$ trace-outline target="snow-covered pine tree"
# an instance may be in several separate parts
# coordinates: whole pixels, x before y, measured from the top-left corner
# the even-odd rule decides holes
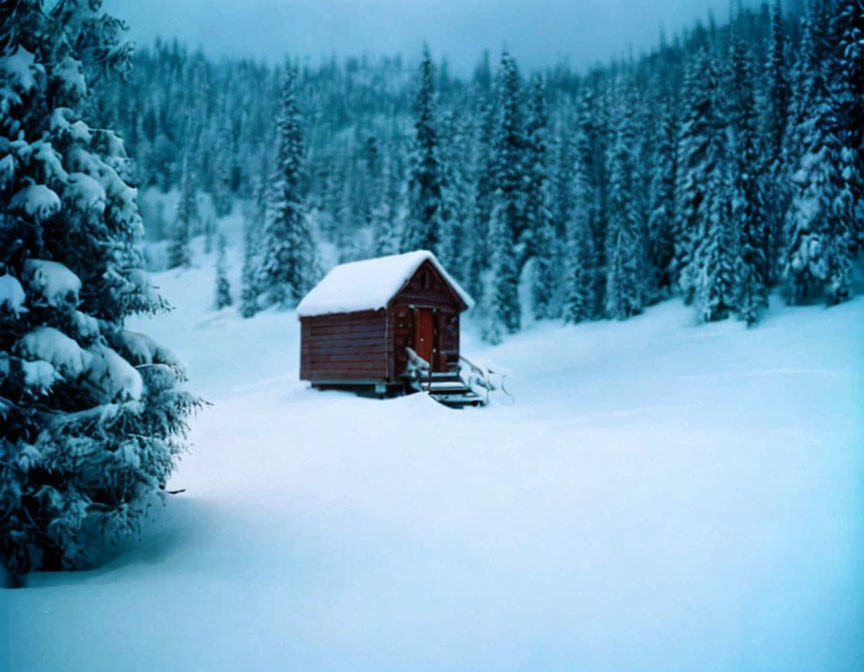
[[[837,71],[840,99],[839,120],[843,130],[842,139],[852,155],[847,157],[851,171],[846,181],[853,199],[853,221],[857,223],[857,230],[852,233],[857,253],[864,251],[864,0],[837,0],[835,31],[838,53]]]
[[[227,242],[224,234],[220,233],[217,238],[217,257],[215,283],[215,292],[214,309],[220,310],[233,304],[230,283],[227,276]]]
[[[766,83],[762,101],[762,116],[761,131],[764,139],[765,165],[762,183],[765,205],[766,262],[768,274],[766,280],[770,287],[776,282],[779,249],[782,243],[782,224],[789,197],[789,173],[784,162],[784,157],[790,100],[787,40],[780,1],[774,0],[770,12],[770,31],[767,48]]]
[[[510,334],[519,331],[521,324],[521,307],[519,299],[519,278],[525,253],[525,234],[527,229],[524,217],[526,197],[525,179],[525,144],[519,75],[514,59],[505,51],[502,56],[497,86],[498,100],[498,115],[493,147],[493,162],[496,187],[491,222],[491,273],[493,286],[488,295],[492,299],[489,307],[494,325],[501,324]]]
[[[781,162],[787,125],[787,118],[790,92],[789,91],[786,34],[784,29],[781,0],[774,0],[771,5],[770,14],[770,22],[771,28],[767,48],[766,77],[767,78],[763,112],[763,126],[767,148],[769,165]]]
[[[587,226],[587,219],[581,222],[579,217],[571,220],[572,224],[572,230],[568,236],[565,258],[563,262],[564,274],[564,303],[562,312],[565,323],[576,323],[592,318],[594,310],[592,262],[594,258],[592,247],[593,242]]]
[[[710,201],[708,205],[704,231],[694,264],[698,269],[696,287],[696,305],[700,318],[705,321],[715,321],[727,318],[736,306],[738,293],[736,276],[739,254],[739,243],[735,225],[735,213],[742,213],[746,206],[744,195],[735,179],[735,169],[733,159],[729,157],[714,168],[711,174],[712,181],[709,187]],[[739,214],[739,220],[743,218],[743,214]]]
[[[215,172],[213,190],[213,205],[217,217],[225,217],[230,213],[232,205],[231,180],[232,157],[234,150],[229,128],[222,128],[218,133],[215,151]]]
[[[721,153],[723,131],[717,107],[717,74],[713,56],[703,49],[686,63],[682,99],[683,112],[678,141],[678,151],[676,167],[675,224],[674,232],[675,252],[672,268],[687,303],[692,302],[697,289],[698,267],[694,262],[698,254],[698,248],[709,216],[707,212],[710,203],[709,184],[720,184],[712,179],[712,172],[717,169]]]
[[[401,238],[401,229],[404,206],[404,179],[401,166],[401,157],[394,148],[384,158],[384,189],[381,202],[373,212],[374,232],[375,238],[374,247],[376,256],[395,254],[399,251]]]
[[[560,274],[558,266],[559,253],[550,206],[550,190],[548,146],[548,118],[543,80],[539,76],[533,78],[530,84],[528,110],[526,125],[526,188],[525,217],[529,231],[528,244],[534,261],[531,282],[533,312],[536,319],[553,318],[560,311],[555,305],[556,284]]]
[[[762,172],[770,169],[760,152],[761,148],[757,138],[758,124],[752,68],[752,57],[739,36],[735,35],[732,40],[730,59],[730,70],[727,83],[727,109],[725,115],[729,123],[728,153],[734,189],[730,204],[732,225],[739,238],[736,274],[737,278],[736,313],[749,325],[755,324],[768,305],[769,257],[773,248],[773,238],[767,230],[768,222],[762,185]]]
[[[243,238],[243,262],[241,272],[241,284],[238,308],[241,316],[248,319],[254,316],[259,310],[259,298],[262,292],[261,288],[262,274],[260,268],[260,245],[262,228],[268,214],[269,194],[269,162],[265,156],[254,186],[254,201],[244,209]]]
[[[462,141],[457,115],[452,111],[443,117],[441,124],[445,140],[440,143],[439,160],[441,183],[441,198],[438,218],[440,225],[439,231],[438,258],[460,280],[463,276],[463,240],[465,233],[465,206],[463,194],[464,188],[461,167],[463,157],[459,155],[465,151]]]
[[[568,115],[565,120],[560,120],[556,129],[554,169],[552,180],[553,197],[552,201],[553,219],[556,235],[563,240],[567,235],[567,230],[573,206],[574,152],[571,128],[575,125]]]
[[[852,271],[856,249],[855,243],[856,221],[860,232],[862,214],[860,204],[856,212],[856,191],[860,190],[860,175],[855,151],[839,142],[834,188],[835,196],[826,220],[827,260],[828,264],[827,275],[826,300],[829,306],[849,300],[853,296]]]
[[[505,207],[503,199],[498,198],[492,213],[490,247],[492,256],[489,277],[487,281],[483,307],[486,318],[483,333],[484,339],[493,344],[500,343],[506,333],[513,333],[519,330],[521,316],[518,292],[519,279],[513,249],[513,237],[504,212]]]
[[[790,49],[792,64],[789,70],[789,86],[790,94],[787,112],[787,124],[784,135],[783,152],[783,166],[790,182],[793,174],[797,171],[800,160],[805,151],[805,139],[814,93],[812,88],[817,80],[812,75],[819,67],[817,50],[814,44],[814,29],[812,11],[808,8],[807,12],[801,19],[800,36],[798,42]],[[784,233],[783,244],[788,243],[788,238]],[[789,185],[789,190],[794,192],[794,185]],[[782,259],[777,262],[782,265]]]
[[[838,90],[838,65],[830,29],[830,17],[823,6],[812,5],[805,22],[802,49],[808,49],[800,57],[799,72],[803,78],[803,91],[807,94],[796,107],[798,126],[794,133],[802,140],[805,151],[793,176],[794,194],[786,221],[786,247],[783,259],[783,275],[789,300],[794,303],[808,301],[824,294],[829,305],[850,298],[855,212],[855,199],[851,183],[860,178],[855,175],[854,154],[843,142],[844,131],[839,103],[843,95]]]
[[[295,305],[316,280],[316,256],[315,245],[307,223],[301,176],[303,153],[302,127],[299,109],[296,102],[294,67],[286,63],[282,91],[282,99],[278,128],[276,168],[271,187],[272,202],[264,224],[262,239],[263,254],[260,267],[263,297],[267,304],[287,308]]]
[[[215,224],[211,218],[207,217],[204,223],[204,253],[207,255],[211,254],[213,250],[213,239],[216,228]]]
[[[507,228],[515,246],[514,251],[516,273],[520,273],[530,249],[528,244],[531,232],[525,217],[527,198],[526,162],[527,156],[522,95],[519,72],[515,60],[504,50],[501,59],[497,84],[497,117],[493,140],[493,156],[492,161],[495,184],[495,203],[501,206],[499,214]],[[518,320],[508,328],[518,329]]]
[[[648,223],[648,238],[650,265],[653,276],[651,286],[651,299],[656,300],[670,295],[675,283],[672,267],[675,250],[675,242],[673,237],[674,221],[676,159],[675,126],[672,107],[668,105],[661,110],[654,144],[652,177],[649,191],[650,195],[650,209]]]
[[[482,277],[489,268],[491,258],[489,240],[491,216],[494,205],[495,182],[494,163],[494,138],[496,114],[496,107],[493,101],[487,101],[481,109],[475,163],[474,206],[471,212],[471,225],[470,234],[471,256],[468,271],[468,289],[476,296],[483,296],[483,289]]]
[[[597,102],[595,90],[587,86],[580,95],[577,105],[577,129],[574,141],[574,165],[581,165],[580,192],[574,192],[574,209],[578,209],[581,201],[587,208],[591,238],[590,250],[592,255],[591,274],[591,317],[599,319],[605,314],[607,218],[608,212],[607,202],[608,180],[606,160],[607,138],[610,134],[608,110]]]
[[[124,24],[102,12],[98,0],[62,0],[49,6],[35,0],[15,0],[0,13],[0,159],[3,168],[0,180],[0,510],[0,558],[15,575],[38,569],[76,568],[92,560],[100,539],[112,539],[137,528],[148,507],[161,493],[182,448],[187,415],[199,402],[180,387],[183,370],[171,354],[145,335],[124,330],[124,321],[130,315],[166,309],[143,273],[142,228],[134,189],[117,173],[127,161],[122,141],[112,130],[90,127],[82,116],[94,80],[103,73],[126,73],[131,49],[120,39]]]
[[[259,288],[258,281],[260,276],[256,251],[258,238],[254,221],[250,216],[244,220],[243,239],[243,263],[241,271],[241,288],[239,302],[239,311],[242,317],[251,319],[258,311]]]
[[[473,238],[475,233],[471,223],[475,200],[474,184],[476,180],[474,158],[474,123],[469,111],[461,110],[452,114],[453,120],[452,141],[449,143],[446,162],[449,175],[448,184],[454,208],[456,225],[450,228],[457,233],[452,260],[454,266],[454,274],[460,282],[466,284],[470,278],[474,244]]]
[[[362,245],[362,234],[364,226],[364,215],[360,202],[359,183],[357,179],[356,166],[352,165],[346,165],[343,174],[345,178],[342,184],[343,189],[341,202],[338,209],[336,244],[339,252],[338,263],[344,263],[358,260],[366,257]]]
[[[409,184],[409,210],[402,245],[402,251],[424,249],[437,252],[441,234],[442,184],[434,69],[428,47],[424,47],[423,57],[420,65],[419,82],[414,108],[415,120],[415,136],[412,149]]]
[[[575,161],[572,166],[571,190],[572,202],[566,236],[566,248],[562,266],[564,273],[564,295],[563,316],[565,322],[577,323],[592,318],[595,314],[596,299],[594,295],[596,268],[596,255],[593,249],[593,239],[590,228],[591,218],[591,207],[587,172],[583,161]],[[584,132],[579,128],[574,145],[579,146],[584,142]]]
[[[194,185],[188,158],[183,161],[183,166],[180,198],[175,215],[170,244],[168,250],[168,268],[188,268],[191,264],[192,257],[190,243],[192,232],[199,218],[199,214],[197,202],[197,192]]]
[[[633,185],[633,142],[630,113],[631,96],[626,91],[628,85],[619,83],[618,88],[616,112],[617,123],[616,136],[609,158],[608,225],[607,249],[606,258],[608,263],[607,272],[605,304],[606,315],[611,318],[622,319],[641,313],[644,307],[645,287],[644,240],[640,238],[641,229],[636,208],[632,199]]]

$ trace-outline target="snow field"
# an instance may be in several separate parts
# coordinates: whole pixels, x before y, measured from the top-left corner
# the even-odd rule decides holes
[[[136,545],[93,572],[33,576],[28,589],[5,592],[9,671],[72,670],[395,670],[682,671],[701,670],[854,671],[864,667],[864,413],[864,300],[829,309],[773,307],[762,325],[752,331],[733,321],[696,327],[689,309],[670,301],[633,320],[567,327],[540,323],[493,349],[480,343],[469,319],[462,350],[505,369],[515,405],[502,398],[488,409],[451,411],[420,395],[384,401],[310,390],[297,379],[299,326],[293,313],[266,312],[246,321],[230,310],[212,313],[214,261],[196,249],[196,269],[158,274],[157,283],[176,311],[131,326],[170,346],[188,365],[192,388],[214,404],[193,419],[192,447],[169,486],[187,491],[170,499]],[[234,294],[240,267],[239,224],[228,231]]]

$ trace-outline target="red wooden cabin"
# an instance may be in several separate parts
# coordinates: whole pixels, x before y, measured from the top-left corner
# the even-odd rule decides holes
[[[301,301],[297,311],[301,324],[301,351],[300,378],[309,381],[315,386],[371,386],[380,392],[403,386],[409,367],[409,347],[429,364],[432,372],[455,372],[459,369],[460,313],[474,305],[472,299],[443,268],[431,252],[419,251],[338,265]]]

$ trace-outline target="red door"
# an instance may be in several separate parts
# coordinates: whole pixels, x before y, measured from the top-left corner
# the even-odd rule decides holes
[[[420,357],[431,364],[433,369],[435,368],[434,357],[434,315],[432,310],[426,309],[417,309],[415,319],[414,349]]]

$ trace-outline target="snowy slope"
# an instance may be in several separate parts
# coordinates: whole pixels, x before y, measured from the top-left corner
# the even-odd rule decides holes
[[[156,276],[176,312],[134,326],[171,345],[188,364],[194,388],[214,404],[194,420],[193,447],[170,485],[187,491],[173,498],[138,546],[92,572],[33,576],[27,589],[2,592],[0,669],[17,672],[139,670],[473,670],[686,671],[697,670],[858,671],[864,663],[864,300],[826,309],[774,307],[760,328],[749,330],[734,322],[696,327],[688,310],[672,301],[628,322],[565,327],[541,323],[494,349],[480,344],[469,328],[463,350],[506,369],[515,405],[503,399],[488,409],[451,411],[420,396],[382,401],[308,390],[298,379],[298,325],[294,314],[268,312],[246,322],[231,312],[211,313],[213,271],[208,258],[199,269]]]

